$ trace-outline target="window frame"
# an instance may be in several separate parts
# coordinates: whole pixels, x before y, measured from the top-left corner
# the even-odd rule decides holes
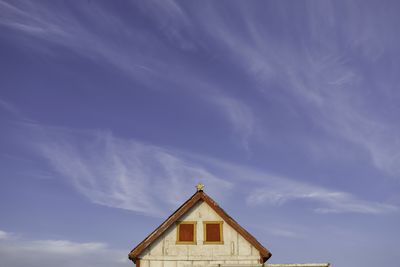
[[[203,244],[224,244],[223,231],[223,225],[224,221],[203,221]],[[207,235],[206,230],[207,232],[207,224],[219,224],[220,234],[220,241],[207,241],[206,239]]]
[[[176,222],[176,233],[177,231],[176,238],[176,244],[191,245],[196,245],[197,243],[197,221],[180,221]],[[188,224],[193,225],[193,241],[180,241],[180,225],[182,224]]]

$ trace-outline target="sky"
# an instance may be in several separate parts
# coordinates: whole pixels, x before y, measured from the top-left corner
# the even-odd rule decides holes
[[[400,241],[400,37],[397,30],[400,22],[398,1],[105,1],[0,1],[0,266],[9,267],[86,267],[133,266],[127,257],[130,250],[194,193],[197,182],[205,183],[205,191],[274,254],[269,263],[329,262],[334,266],[397,266]]]

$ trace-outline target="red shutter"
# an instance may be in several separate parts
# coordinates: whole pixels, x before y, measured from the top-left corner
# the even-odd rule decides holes
[[[221,228],[220,230],[221,225],[218,223],[207,223],[206,226],[206,241],[209,242],[220,242],[221,240]]]
[[[182,242],[193,242],[194,240],[194,224],[180,224],[179,227],[179,241]]]

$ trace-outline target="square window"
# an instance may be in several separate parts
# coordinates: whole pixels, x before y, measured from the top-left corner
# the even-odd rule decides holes
[[[203,222],[204,238],[204,244],[223,244],[223,222],[221,221],[205,221],[207,222]]]
[[[177,222],[177,239],[176,243],[179,244],[196,244],[196,222],[188,221]]]

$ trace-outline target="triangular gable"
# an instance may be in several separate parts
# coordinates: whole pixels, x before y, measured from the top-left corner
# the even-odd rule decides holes
[[[191,208],[199,201],[201,200],[207,203],[218,215],[224,219],[224,221],[234,229],[246,240],[258,250],[260,254],[260,262],[263,263],[270,258],[272,254],[264,247],[249,233],[242,227],[232,218],[211,198],[201,190],[199,190],[193,195],[183,204],[170,216],[158,227],[129,253],[129,259],[135,262],[139,255],[151,244],[159,237],[172,225]]]

